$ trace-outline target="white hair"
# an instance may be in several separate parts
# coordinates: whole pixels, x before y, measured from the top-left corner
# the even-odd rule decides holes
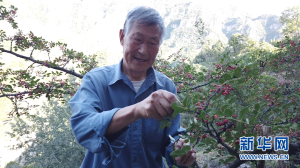
[[[165,28],[163,20],[159,13],[154,9],[153,8],[141,6],[142,7],[137,7],[130,11],[127,15],[124,25],[123,32],[125,36],[126,36],[130,29],[133,24],[134,23],[135,23],[147,26],[157,25],[159,26],[161,31],[160,44],[162,43],[165,33]]]

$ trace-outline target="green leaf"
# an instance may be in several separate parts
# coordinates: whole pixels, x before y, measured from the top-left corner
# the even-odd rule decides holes
[[[239,113],[238,117],[241,121],[245,115],[248,111],[248,107],[246,107],[242,109]]]
[[[254,71],[250,70],[244,75],[247,77],[251,76],[253,72]]]
[[[173,114],[171,115],[175,117],[176,116],[185,109],[184,108],[183,106],[182,108],[182,104],[178,101],[177,101],[173,103],[172,102],[171,106],[173,109],[174,110],[175,110]]]
[[[165,119],[163,119],[158,122],[162,123],[160,126],[159,130],[160,128],[160,130],[166,127],[167,126],[169,121]]]
[[[257,119],[258,118],[254,117],[250,120],[249,125],[252,125]]]
[[[179,157],[185,155],[186,152],[183,150],[179,149],[175,151],[173,151],[170,155],[170,156],[175,157]]]
[[[245,78],[240,78],[238,81],[239,85],[240,84],[245,82]]]
[[[185,100],[184,98],[183,103],[184,107],[189,107],[190,101],[190,96],[186,95]]]
[[[289,106],[289,104],[285,104],[283,107],[283,109],[287,109]]]
[[[230,131],[226,131],[225,134],[226,139],[227,137],[231,137],[231,132]]]
[[[258,111],[260,107],[261,106],[257,103],[256,105],[255,103],[255,110]]]
[[[225,114],[227,117],[231,117],[234,113],[235,112],[229,109],[227,109],[225,110]]]
[[[219,79],[219,83],[223,84],[225,81],[224,79]]]
[[[10,85],[6,85],[6,87],[9,87],[7,88],[12,89],[12,86]]]
[[[216,112],[216,115],[221,116],[223,116],[225,114],[219,110]]]
[[[236,126],[236,128],[239,134],[240,133],[244,130],[244,124],[240,122],[238,122]]]
[[[236,159],[235,157],[229,157],[223,162],[228,163]],[[233,153],[232,155],[234,155]]]
[[[257,110],[254,110],[253,113],[255,116],[259,113],[258,112]]]
[[[224,74],[224,79],[229,80],[231,79],[231,75],[227,74]]]
[[[187,151],[186,152],[191,150],[191,146],[183,146],[181,150]]]
[[[232,95],[233,94],[227,94],[224,99],[226,100],[230,98]]]
[[[236,68],[234,72],[234,76],[238,78],[241,76],[242,70],[239,66],[238,68]]]
[[[229,105],[224,105],[221,109],[224,111]]]
[[[234,97],[230,99],[229,104],[233,104],[236,100],[238,98]]]
[[[203,118],[203,120],[206,116],[205,112],[203,111],[201,111],[199,117],[199,118]]]
[[[276,98],[278,98],[282,96],[282,93],[278,92],[280,93],[277,93]]]

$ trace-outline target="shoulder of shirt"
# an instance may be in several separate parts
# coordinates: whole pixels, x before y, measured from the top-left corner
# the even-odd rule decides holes
[[[105,66],[101,67],[98,67],[93,69],[84,75],[87,76],[91,76],[98,75],[102,74],[101,75],[105,74],[109,74],[113,73],[117,65],[118,64],[114,64],[114,65]]]

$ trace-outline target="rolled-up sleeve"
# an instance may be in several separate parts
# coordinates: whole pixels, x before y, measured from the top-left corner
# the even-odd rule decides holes
[[[70,121],[73,132],[78,143],[79,143],[91,152],[96,153],[100,153],[104,152],[104,155],[107,156],[102,163],[106,165],[112,160],[118,157],[122,149],[125,145],[126,140],[128,132],[128,128],[123,129],[114,136],[110,137],[106,137],[105,133],[114,115],[120,108],[114,108],[110,110],[104,111],[101,105],[101,99],[97,93],[95,86],[93,82],[88,75],[85,75],[83,79],[80,87],[74,96],[69,102],[71,108],[72,114]]]

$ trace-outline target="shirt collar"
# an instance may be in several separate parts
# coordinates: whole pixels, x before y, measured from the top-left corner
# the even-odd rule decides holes
[[[122,58],[121,61],[115,66],[113,74],[111,79],[109,85],[111,85],[115,83],[119,80],[123,80],[126,83],[130,81],[131,82],[129,78],[123,73],[121,69],[123,60]],[[161,81],[157,78],[154,68],[151,66],[147,71],[147,76],[145,80],[145,82],[149,83],[150,82],[155,82],[162,87],[162,85]]]

